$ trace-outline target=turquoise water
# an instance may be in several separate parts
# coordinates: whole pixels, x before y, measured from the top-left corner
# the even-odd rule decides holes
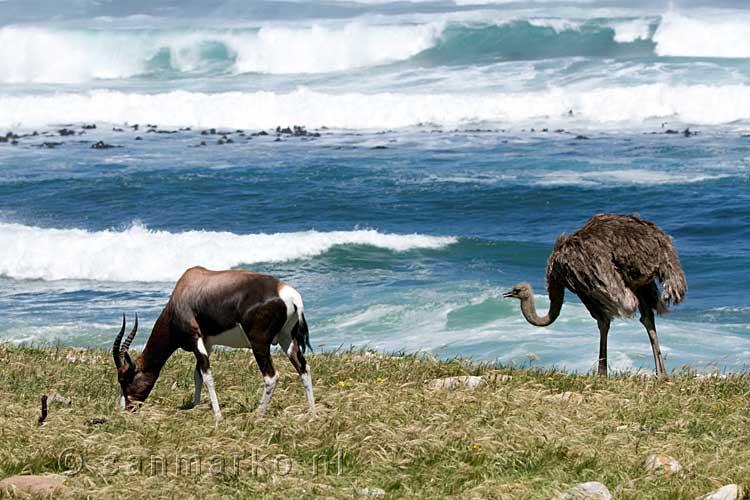
[[[516,302],[502,299],[501,292],[524,279],[543,295],[546,259],[558,234],[573,231],[597,212],[640,213],[672,234],[688,279],[688,300],[656,323],[669,367],[744,369],[750,359],[750,153],[749,46],[742,43],[747,10],[706,6],[661,8],[496,5],[324,3],[314,9],[282,3],[209,3],[211,16],[198,18],[193,3],[177,13],[171,4],[73,7],[55,18],[53,4],[43,4],[34,20],[11,0],[0,18],[0,133],[34,134],[0,144],[0,341],[107,346],[116,332],[120,314],[137,312],[147,326],[154,321],[182,270],[192,265],[270,272],[294,285],[304,296],[314,349],[361,347],[590,370],[597,360],[597,326],[572,293],[555,325],[541,330],[524,322]],[[638,320],[617,320],[610,336],[610,364],[616,371],[652,366],[649,342]],[[318,135],[276,135],[275,127],[301,125]],[[693,43],[690,32],[713,33],[712,43]],[[118,148],[91,149],[99,139]],[[60,136],[63,127],[75,130],[76,135]]]

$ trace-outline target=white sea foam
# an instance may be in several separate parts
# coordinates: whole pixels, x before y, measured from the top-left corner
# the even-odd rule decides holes
[[[579,21],[561,18],[535,18],[528,20],[529,24],[533,26],[547,28],[552,28],[555,32],[560,33],[564,31],[572,31],[579,30],[583,23]]]
[[[528,365],[535,356],[534,365],[554,366],[587,373],[596,369],[598,354],[598,332],[596,323],[575,296],[569,295],[562,315],[551,327],[540,329],[528,324],[520,313],[517,302],[499,299],[500,289],[482,291],[482,284],[433,291],[435,296],[408,296],[400,303],[382,303],[360,304],[356,311],[343,312],[318,324],[319,345],[324,349],[353,346],[373,348],[388,352],[427,352],[448,357],[456,355]],[[720,324],[675,322],[661,317],[658,327],[663,350],[670,370],[686,363],[702,371],[709,361],[727,365],[746,365],[750,360],[748,356],[750,341],[744,336],[727,332],[727,325]],[[611,371],[653,370],[651,350],[643,327],[636,319],[617,320],[612,325],[609,348],[609,367]],[[546,296],[536,295],[539,310],[545,311],[550,305]],[[450,321],[454,314],[464,315],[458,320]],[[695,345],[704,346],[700,353],[696,352]]]
[[[408,58],[434,45],[442,32],[443,22],[418,25],[368,25],[357,21],[339,25],[283,26],[270,25],[254,29],[214,31],[200,30],[185,32],[162,30],[68,30],[30,26],[0,26],[0,82],[11,83],[41,82],[50,83],[72,83],[100,79],[125,78],[146,72],[153,59],[165,51],[169,56],[169,63],[173,70],[183,72],[200,71],[216,63],[215,57],[221,58],[228,71],[236,73],[256,72],[277,74],[330,72],[375,65]],[[220,51],[214,55],[207,54],[219,47]]]
[[[309,28],[263,27],[252,40],[229,41],[229,46],[237,52],[236,70],[240,72],[291,73],[315,73],[344,70],[406,59],[434,45],[442,32],[443,25],[439,23],[411,26],[374,26],[354,22],[340,28],[332,28],[316,25]]]
[[[728,57],[745,58],[750,57],[750,15],[746,12],[736,11],[729,14],[704,13],[699,17],[690,17],[672,10],[663,15],[653,39],[656,44],[656,53],[661,56],[700,57]]]
[[[563,170],[548,173],[532,182],[539,185],[569,185],[584,186],[617,185],[652,185],[675,184],[686,184],[724,178],[730,174],[685,173],[681,172],[674,173],[641,169],[622,169],[618,170],[581,172]]]
[[[650,33],[650,20],[646,18],[640,18],[638,19],[612,23],[610,27],[615,31],[614,40],[619,43],[630,43],[640,39],[641,40],[648,40]]]
[[[317,256],[338,245],[369,245],[398,252],[414,249],[435,249],[454,243],[456,239],[452,237],[437,237],[414,234],[386,234],[371,230],[321,232],[315,231],[269,234],[236,234],[225,232],[193,231],[178,233],[150,230],[140,225],[135,225],[123,231],[105,231],[93,232],[77,229],[46,229],[16,224],[0,223],[0,274],[11,278],[52,280],[67,279],[85,279],[105,281],[174,281],[186,268],[196,265],[220,269],[261,262],[281,262]]]
[[[120,34],[111,34],[106,37],[88,35],[82,32],[66,33],[39,27],[0,26],[0,82],[9,83],[40,82],[55,82],[70,83],[99,78],[124,78],[142,72],[145,63],[144,54],[149,54],[148,49],[140,39]]]
[[[302,88],[289,93],[262,92],[231,92],[212,94],[178,91],[153,95],[107,91],[30,96],[0,96],[0,127],[32,127],[60,123],[95,121],[113,123],[157,123],[162,125],[211,126],[261,129],[283,124],[297,124],[312,127],[325,126],[346,129],[376,129],[406,127],[422,123],[432,123],[448,127],[482,122],[504,124],[522,123],[534,120],[577,127],[625,124],[631,126],[644,121],[667,117],[672,121],[711,125],[750,119],[750,85],[727,85],[721,86],[651,84],[647,85],[588,88],[557,88],[535,92],[501,92],[476,95],[472,94],[322,93]],[[574,110],[574,119],[567,117],[568,110]]]

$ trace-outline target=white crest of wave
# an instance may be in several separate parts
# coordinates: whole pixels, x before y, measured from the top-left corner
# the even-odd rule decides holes
[[[451,94],[353,93],[327,94],[302,88],[286,94],[270,92],[230,92],[211,94],[180,91],[152,95],[109,91],[32,96],[0,96],[0,127],[33,127],[61,123],[94,121],[110,123],[156,123],[167,126],[230,127],[249,129],[265,129],[285,124],[346,129],[377,129],[407,127],[422,123],[432,123],[448,127],[477,123],[523,123],[542,120],[551,125],[583,127],[634,125],[645,121],[668,117],[670,121],[681,121],[694,124],[713,125],[750,119],[750,85],[672,85],[660,83],[644,85],[589,88],[583,87],[561,87],[535,92],[504,92],[481,94]],[[574,111],[574,122],[567,116],[570,109]]]
[[[0,28],[0,82],[9,83],[44,82],[72,83],[95,79],[125,78],[141,72],[146,61],[143,55],[148,48],[141,39],[119,34],[112,34],[106,37],[88,34],[83,32],[67,32],[35,27],[6,26]]]
[[[314,231],[268,234],[237,234],[226,232],[192,231],[177,233],[151,230],[136,224],[123,231],[103,231],[93,232],[77,229],[47,229],[17,224],[0,223],[0,275],[18,279],[86,279],[104,281],[174,281],[189,267],[199,265],[214,269],[222,269],[261,262],[281,262],[317,256],[338,245],[368,245],[399,252],[415,249],[435,249],[457,242],[455,237],[440,237],[415,234],[386,234],[371,230],[320,232]]]
[[[620,43],[631,43],[637,40],[648,40],[650,33],[650,20],[646,18],[637,19],[613,23],[609,26],[615,31],[614,41]]]
[[[656,53],[660,56],[695,57],[745,58],[750,57],[750,13],[737,11],[730,14],[702,13],[701,17],[689,17],[671,9],[662,16],[661,22],[652,38],[656,45]]]
[[[529,24],[536,27],[547,28],[551,28],[557,33],[561,33],[565,31],[579,31],[583,23],[579,21],[561,18],[535,18],[527,20]]]
[[[252,40],[241,40],[238,44],[230,40],[229,45],[237,52],[236,69],[239,73],[256,72],[281,74],[290,73],[314,73],[336,71],[369,66],[406,59],[433,46],[437,41],[444,27],[440,22],[422,25],[376,26],[355,22],[340,28],[333,28],[317,25],[307,28],[263,27]]]
[[[686,184],[726,178],[730,174],[716,174],[712,175],[700,173],[671,173],[663,171],[653,171],[645,169],[622,169],[618,170],[581,172],[565,170],[548,173],[532,182],[539,185],[564,185],[587,186],[592,187],[606,185],[653,185],[676,184]]]
[[[209,68],[212,61],[204,58],[212,46],[220,47],[225,55],[227,68],[236,73],[256,72],[285,74],[330,72],[381,64],[408,58],[434,45],[445,27],[443,22],[406,25],[371,25],[357,21],[344,24],[285,27],[272,25],[253,30],[200,30],[188,32],[161,30],[68,30],[30,26],[0,26],[0,83],[73,83],[99,79],[127,78],[148,71],[150,62],[163,51],[169,54],[169,62],[173,70],[187,72]]]

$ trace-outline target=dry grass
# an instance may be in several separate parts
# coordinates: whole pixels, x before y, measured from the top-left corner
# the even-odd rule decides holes
[[[597,480],[607,485],[616,499],[657,498],[692,499],[729,482],[750,483],[750,374],[700,380],[686,372],[665,383],[650,377],[622,375],[605,380],[551,370],[524,370],[471,364],[460,360],[446,362],[410,357],[386,357],[356,353],[310,356],[319,410],[317,418],[308,419],[302,387],[287,360],[278,358],[275,365],[283,374],[266,418],[258,419],[253,414],[260,396],[261,378],[248,351],[220,351],[213,354],[212,363],[225,419],[216,426],[208,404],[188,410],[193,390],[193,356],[183,352],[171,358],[145,407],[131,415],[116,410],[117,390],[114,370],[107,352],[12,347],[0,344],[0,478],[19,473],[66,473],[78,495],[96,497],[180,497],[353,498],[359,488],[382,488],[386,498],[547,498],[578,482]],[[670,479],[646,475],[643,465],[646,454],[664,451],[684,464],[684,476]],[[425,379],[465,374],[486,376],[490,382],[477,390],[431,391],[424,386]],[[46,424],[37,426],[41,395],[53,390],[73,400],[70,407],[52,402]],[[566,391],[574,393],[567,401],[555,400],[553,395]],[[513,375],[509,381],[497,375]]]

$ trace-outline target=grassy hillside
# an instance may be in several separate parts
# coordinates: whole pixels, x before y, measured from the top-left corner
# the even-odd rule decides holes
[[[700,380],[691,374],[676,375],[669,383],[645,376],[617,376],[606,380],[551,370],[526,370],[406,357],[383,357],[367,353],[310,355],[319,413],[315,420],[308,417],[303,390],[287,359],[275,358],[282,377],[265,419],[253,416],[261,393],[261,377],[248,351],[217,351],[211,359],[225,420],[216,425],[207,403],[191,410],[194,358],[181,351],[170,360],[146,405],[133,415],[116,410],[118,392],[112,360],[105,351],[19,348],[0,344],[0,479],[18,473],[66,473],[74,490],[83,496],[145,498],[182,492],[180,497],[354,498],[362,488],[385,490],[385,498],[550,498],[556,493],[582,481],[599,481],[608,486],[615,499],[656,498],[692,499],[726,483],[750,483],[750,374]],[[646,474],[643,464],[646,455],[659,451],[675,457],[685,467],[683,476],[667,478]],[[424,381],[452,375],[483,375],[489,383],[474,390],[430,390]],[[54,391],[71,400],[71,406],[52,401],[45,425],[37,426],[41,395]]]

